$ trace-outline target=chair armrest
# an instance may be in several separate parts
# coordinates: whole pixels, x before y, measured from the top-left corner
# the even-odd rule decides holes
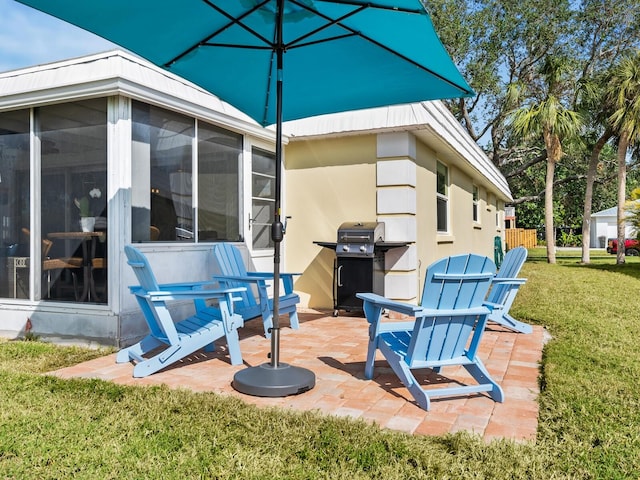
[[[483,305],[478,307],[471,308],[457,309],[437,309],[423,308],[414,314],[418,317],[444,317],[474,315],[488,315],[491,311],[487,306]]]
[[[251,283],[257,286],[258,290],[260,291],[260,295],[264,295],[266,300],[266,289],[268,280],[273,281],[274,273],[258,272],[247,272],[247,276],[219,275],[214,275],[212,279],[221,283],[233,281],[236,282],[240,282]],[[280,280],[284,287],[285,294],[289,294],[293,293],[293,275],[298,275],[300,274],[282,273],[280,275]]]
[[[261,277],[241,276],[229,275],[213,275],[213,280],[220,281],[231,281],[242,282],[253,283],[257,284],[262,283],[266,280],[274,278],[272,274],[270,278],[266,277],[263,278]]]
[[[471,274],[467,273],[441,273],[437,272],[433,274],[433,278],[439,280],[445,280],[454,281],[475,279],[476,280],[482,280],[493,279],[495,275],[493,272]]]
[[[423,309],[421,306],[398,302],[373,293],[357,293],[356,296],[364,301],[369,303],[376,307],[390,310],[411,316],[416,316],[416,313]]]
[[[525,278],[494,278],[491,283],[502,284],[506,284],[521,285],[525,283],[526,283],[527,279]]]
[[[261,278],[268,279],[273,279],[274,275],[273,272],[247,272],[248,276]],[[279,273],[280,277],[291,276],[299,276],[303,274],[301,273],[297,273],[281,272]]]
[[[162,284],[158,285],[161,291],[189,291],[206,290],[203,288],[209,286],[212,287],[216,287],[217,286],[215,282],[207,281],[201,282],[186,282],[182,283]],[[142,286],[136,285],[134,286],[129,286],[131,293],[142,290]]]
[[[482,306],[472,308],[458,309],[436,309],[424,308],[418,305],[414,305],[401,302],[394,301],[373,293],[357,293],[356,296],[366,302],[368,302],[379,308],[383,308],[415,317],[449,316],[468,315],[485,315],[491,312],[488,307]]]
[[[246,291],[246,287],[240,287],[225,289],[184,290],[171,290],[147,291],[140,287],[129,287],[131,291],[134,295],[149,299],[153,301],[188,300],[200,300],[222,298],[226,296],[229,300],[235,301],[239,299],[235,299],[232,294]]]
[[[504,308],[504,305],[492,302],[488,302],[487,301],[483,302],[483,305],[491,310],[491,311],[500,309]]]
[[[203,287],[216,287],[216,283],[211,281],[203,281],[199,282],[190,282],[180,283],[160,284],[159,286],[161,290],[200,290],[205,288]]]

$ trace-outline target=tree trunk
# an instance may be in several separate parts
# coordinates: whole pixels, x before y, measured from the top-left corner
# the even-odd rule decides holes
[[[625,250],[626,224],[625,220],[626,186],[626,156],[628,148],[628,133],[623,131],[620,136],[617,155],[618,165],[618,183],[617,181],[618,193],[617,224],[617,232],[618,242],[616,264],[625,264]]]
[[[611,130],[607,129],[594,145],[590,159],[586,181],[586,186],[584,202],[584,208],[582,230],[582,263],[590,264],[590,224],[592,209],[593,191],[593,187],[597,171],[600,153],[606,143],[612,136]]]
[[[555,243],[555,239],[553,207],[553,186],[555,167],[555,162],[549,158],[547,160],[547,166],[545,190],[545,236],[547,252],[547,262],[551,264],[556,264]]]
[[[547,262],[551,264],[556,264],[554,217],[553,188],[555,173],[555,164],[562,158],[562,151],[560,138],[546,127],[543,132],[543,136],[547,153],[547,169],[545,183],[545,238],[547,246]]]

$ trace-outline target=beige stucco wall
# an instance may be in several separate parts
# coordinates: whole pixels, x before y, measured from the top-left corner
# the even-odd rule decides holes
[[[494,236],[504,236],[504,202],[499,204],[499,226],[496,226],[496,193],[490,194],[492,204],[487,203],[488,193],[486,187],[480,186],[478,180],[462,171],[456,162],[442,160],[437,153],[423,144],[418,144],[417,153],[417,195],[419,208],[417,210],[417,224],[418,240],[416,244],[419,262],[418,267],[419,295],[422,291],[424,274],[427,266],[438,259],[445,256],[471,252],[488,256],[493,259]],[[448,166],[449,172],[449,233],[439,235],[436,230],[436,170],[437,160]],[[479,222],[473,222],[473,185],[479,188]]]
[[[337,229],[345,221],[376,221],[375,173],[376,163],[376,141],[374,135],[354,137],[327,139],[320,141],[291,142],[286,146],[285,165],[286,173],[285,214],[293,217],[289,220],[285,238],[286,266],[287,271],[303,273],[296,281],[295,288],[300,295],[302,305],[314,308],[333,308],[332,288],[334,252],[311,243],[317,241],[335,242]]]
[[[303,273],[295,283],[295,289],[301,295],[301,307],[333,309],[332,283],[335,252],[315,245],[313,241],[335,242],[337,228],[345,221],[384,221],[387,226],[387,239],[409,241],[411,246],[387,252],[385,289],[397,292],[391,297],[414,303],[421,293],[422,281],[426,267],[438,258],[452,254],[472,252],[493,257],[493,237],[503,232],[495,226],[496,195],[488,193],[486,187],[480,186],[480,222],[474,223],[472,219],[472,192],[475,179],[463,170],[464,160],[459,158],[460,166],[448,156],[448,161],[439,159],[449,167],[450,231],[448,235],[436,235],[436,163],[440,154],[408,133],[394,134],[394,146],[381,154],[381,140],[375,133],[357,136],[294,140],[287,145],[285,152],[285,215],[291,215],[285,239],[286,271]],[[415,170],[415,182],[399,179],[395,185],[377,177],[380,162],[392,162],[388,166],[412,166]],[[380,190],[403,197],[394,213],[378,203]],[[404,197],[414,198],[415,210],[404,202]],[[398,225],[416,226],[398,232]],[[403,134],[411,148],[403,149]],[[396,231],[390,232],[389,224],[394,224]],[[487,198],[493,198],[493,204],[487,204]],[[404,286],[400,290],[393,284]]]

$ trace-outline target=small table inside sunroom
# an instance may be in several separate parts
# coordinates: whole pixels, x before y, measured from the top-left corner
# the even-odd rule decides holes
[[[95,257],[96,241],[99,238],[105,236],[105,232],[83,232],[54,232],[47,234],[50,239],[76,240],[80,240],[82,245],[83,269],[83,291],[77,300],[81,302],[88,301],[98,298],[93,280],[92,269],[93,258]]]

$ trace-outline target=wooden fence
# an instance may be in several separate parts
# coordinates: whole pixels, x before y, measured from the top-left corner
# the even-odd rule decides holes
[[[528,229],[514,228],[505,230],[505,238],[506,248],[509,249],[524,245],[525,248],[533,248],[537,246],[537,231],[534,229]]]

